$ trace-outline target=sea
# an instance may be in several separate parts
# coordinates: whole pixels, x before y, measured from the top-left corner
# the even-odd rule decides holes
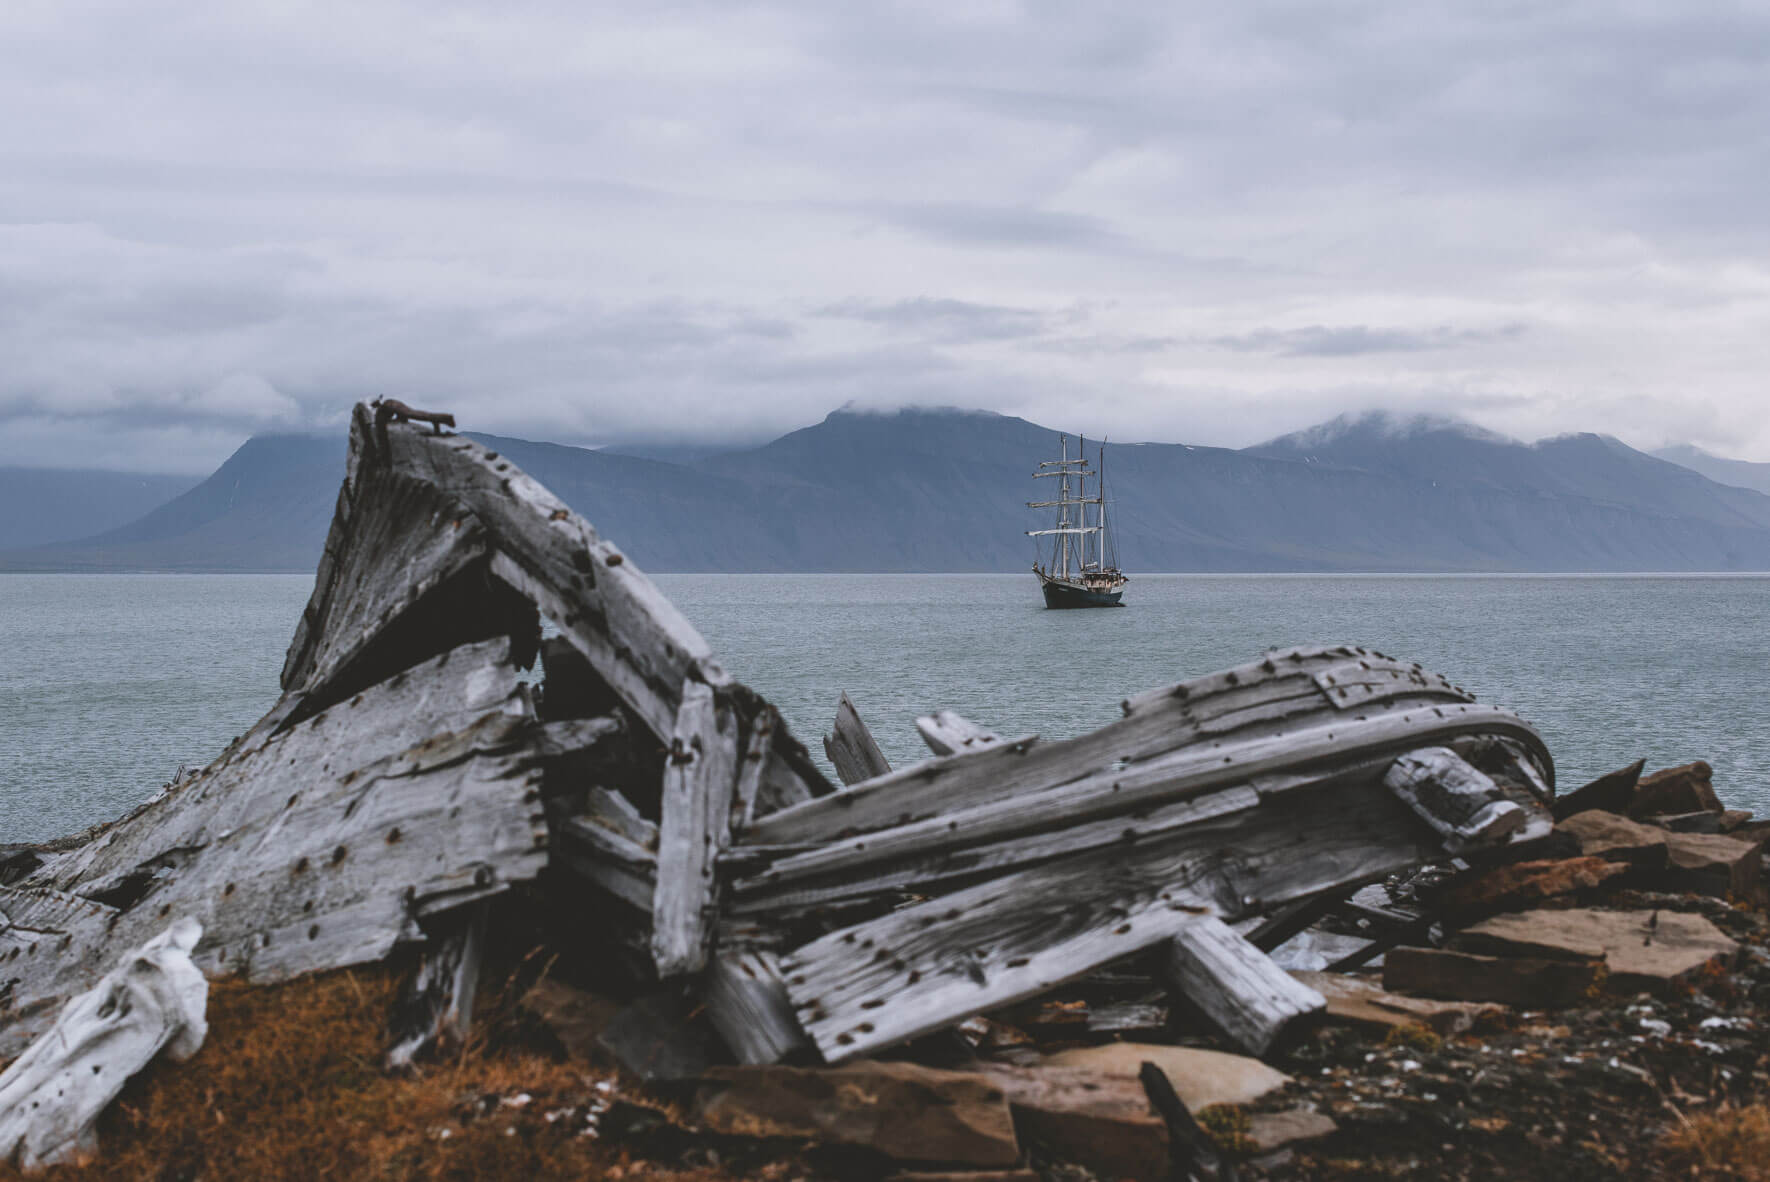
[[[1651,768],[1705,759],[1715,768],[1715,787],[1728,806],[1770,812],[1770,575],[1439,576],[1377,575],[1136,575],[1119,610],[1045,611],[1031,575],[789,575],[660,575],[656,581],[706,637],[728,670],[772,700],[818,759],[839,693],[847,691],[894,766],[926,757],[913,725],[915,715],[948,707],[1007,736],[1073,737],[1116,718],[1124,696],[1258,658],[1266,649],[1311,643],[1356,644],[1426,665],[1487,701],[1514,708],[1545,734],[1563,791],[1643,757]],[[285,649],[313,584],[311,575],[13,575],[0,575],[0,843],[47,840],[117,816],[156,792],[182,766],[203,766],[274,703]]]

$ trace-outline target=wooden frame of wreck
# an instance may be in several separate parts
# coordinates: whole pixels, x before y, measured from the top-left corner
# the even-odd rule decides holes
[[[1008,738],[944,710],[916,721],[933,757],[892,771],[845,694],[826,748],[847,785],[830,785],[765,700],[727,674],[694,629],[620,550],[512,463],[474,441],[365,404],[354,411],[345,478],[312,595],[288,652],[279,702],[214,763],[120,820],[68,841],[11,853],[0,869],[0,1057],[14,1054],[123,952],[186,914],[204,927],[193,959],[207,973],[267,982],[423,950],[396,1024],[390,1062],[403,1063],[468,1020],[488,906],[540,877],[638,932],[655,981],[694,988],[736,1059],[757,1064],[795,1055],[843,1061],[1033,996],[1134,953],[1156,952],[1169,988],[1241,1047],[1260,1052],[1324,1003],[1262,952],[1355,887],[1437,858],[1515,855],[1549,833],[1554,764],[1535,729],[1416,666],[1356,647],[1299,648],[1124,700],[1122,718],[1076,739]],[[540,657],[539,689],[520,673]]]

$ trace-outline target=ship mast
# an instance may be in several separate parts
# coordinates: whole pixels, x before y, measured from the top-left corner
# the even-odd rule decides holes
[[[1061,434],[1062,448],[1059,461],[1041,461],[1034,478],[1055,477],[1060,478],[1059,495],[1056,501],[1027,503],[1030,508],[1058,507],[1059,511],[1056,528],[1026,531],[1029,536],[1055,535],[1058,540],[1054,549],[1052,574],[1066,581],[1072,579],[1072,556],[1076,575],[1084,575],[1090,566],[1087,555],[1087,535],[1102,533],[1103,521],[1091,526],[1087,522],[1086,505],[1103,503],[1100,489],[1092,499],[1086,493],[1087,460],[1085,454],[1085,438],[1078,437],[1078,458],[1070,461],[1067,450],[1067,434]],[[1097,568],[1104,559],[1103,540],[1096,543],[1097,554],[1101,556],[1093,565]],[[1076,495],[1071,497],[1071,475],[1077,478]],[[1079,508],[1079,516],[1072,521],[1069,510],[1073,506]],[[1071,544],[1071,537],[1080,537],[1079,546]]]

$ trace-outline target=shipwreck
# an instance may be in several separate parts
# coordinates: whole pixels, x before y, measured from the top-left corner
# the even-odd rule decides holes
[[[616,544],[499,454],[403,405],[357,406],[335,518],[270,711],[213,762],[120,819],[64,841],[10,851],[0,863],[0,1059],[13,1058],[125,955],[187,917],[201,925],[189,957],[205,976],[264,983],[407,955],[412,978],[388,1036],[388,1063],[406,1064],[469,1023],[486,933],[503,911],[546,904],[594,919],[582,937],[609,941],[632,976],[634,992],[692,997],[737,1063],[843,1064],[1048,992],[1131,957],[1156,968],[1162,987],[1237,1047],[1259,1055],[1325,1002],[1266,954],[1365,886],[1434,861],[1516,858],[1552,833],[1555,766],[1541,736],[1524,720],[1411,663],[1351,645],[1271,650],[1240,667],[1127,696],[1120,717],[1075,739],[1004,735],[943,710],[915,720],[932,754],[911,766],[891,768],[845,696],[825,746],[843,783],[831,783],[768,701],[725,669],[696,630]],[[1421,934],[1401,916],[1387,945]]]

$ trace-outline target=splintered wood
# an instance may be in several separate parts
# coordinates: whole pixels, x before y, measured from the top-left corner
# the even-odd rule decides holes
[[[933,757],[893,770],[845,692],[824,747],[844,786],[831,785],[770,704],[722,668],[703,639],[624,553],[508,460],[469,438],[357,407],[332,531],[283,671],[283,698],[215,763],[82,842],[9,855],[0,884],[0,1057],[15,1053],[110,964],[179,914],[202,923],[192,959],[204,973],[268,981],[407,953],[414,971],[392,1038],[395,1064],[464,1034],[486,931],[501,909],[543,903],[590,918],[612,961],[638,952],[636,988],[705,1013],[738,1061],[761,1065],[792,1055],[839,1063],[1040,995],[1137,953],[1158,984],[1138,1012],[1197,1014],[1232,1042],[1260,1054],[1321,1008],[1321,997],[1278,970],[1264,953],[1359,886],[1465,849],[1516,848],[1549,832],[1554,763],[1534,728],[1417,666],[1353,646],[1275,649],[1249,664],[1127,697],[1121,717],[1074,739],[1003,735],[943,709],[913,720]]]

